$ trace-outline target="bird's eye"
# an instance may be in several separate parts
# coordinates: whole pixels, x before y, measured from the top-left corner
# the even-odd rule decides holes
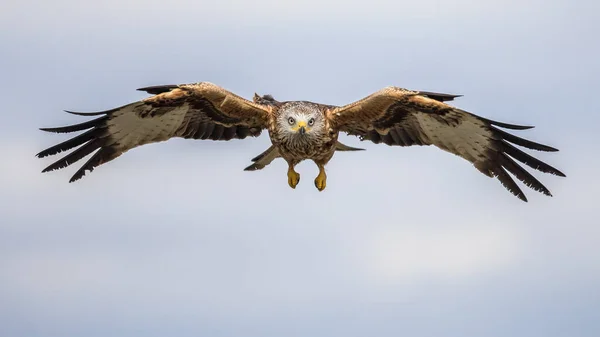
[[[308,122],[308,125],[311,126],[314,124],[315,120],[314,118],[310,118]]]
[[[295,123],[295,119],[293,117],[289,117],[288,119],[288,123],[292,125]]]

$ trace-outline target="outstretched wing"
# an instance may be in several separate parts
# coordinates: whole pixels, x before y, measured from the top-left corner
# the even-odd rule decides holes
[[[131,149],[146,144],[164,141],[174,137],[217,140],[243,139],[249,136],[257,137],[266,126],[271,107],[253,102],[240,97],[216,85],[206,82],[191,84],[159,86],[137,89],[156,95],[107,111],[90,113],[68,112],[73,114],[85,116],[101,116],[95,119],[78,124],[62,127],[40,129],[46,132],[65,133],[88,130],[82,134],[47,149],[37,154],[40,158],[56,154],[80,146],[75,150],[46,168],[43,172],[64,168],[97,150],[95,154],[73,175],[69,182],[76,181],[85,175],[86,170],[92,171],[96,167],[112,160]]]
[[[507,172],[511,173],[528,186],[546,195],[551,196],[550,191],[527,171],[513,160],[513,158],[539,171],[565,177],[562,172],[516,148],[513,144],[540,151],[558,151],[557,149],[521,138],[505,132],[497,127],[518,130],[528,129],[533,127],[508,124],[490,120],[451,106],[442,102],[459,96],[452,95],[413,91],[395,87],[387,87],[359,101],[330,110],[329,115],[335,126],[340,130],[359,137],[363,140],[401,146],[424,145],[432,145],[461,157],[472,163],[479,171],[488,176],[495,177],[512,193],[522,200],[527,201],[526,196]]]

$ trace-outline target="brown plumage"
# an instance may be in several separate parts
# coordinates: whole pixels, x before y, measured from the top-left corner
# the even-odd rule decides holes
[[[146,144],[164,141],[174,137],[193,139],[228,140],[259,136],[264,129],[268,131],[273,146],[251,160],[255,162],[244,170],[261,170],[279,157],[288,162],[288,184],[295,189],[300,177],[293,167],[303,160],[312,160],[319,168],[319,173],[314,184],[320,191],[326,187],[325,167],[336,151],[357,151],[362,149],[347,146],[338,141],[339,132],[357,136],[361,139],[393,146],[432,145],[466,159],[485,175],[498,178],[507,189],[522,200],[527,201],[524,194],[508,173],[512,174],[528,186],[549,196],[550,191],[514,160],[519,161],[539,171],[564,176],[562,172],[518,149],[515,145],[541,151],[559,151],[554,148],[517,137],[500,129],[524,130],[532,127],[496,122],[445,104],[460,96],[456,95],[409,90],[395,87],[388,87],[357,101],[341,107],[305,101],[279,102],[269,95],[260,96],[256,94],[251,102],[210,82],[190,84],[157,86],[138,89],[153,95],[145,99],[103,112],[89,113],[69,112],[78,115],[99,117],[89,121],[69,126],[40,129],[49,132],[63,133],[88,130],[80,135],[38,153],[37,157],[44,157],[79,147],[42,171],[46,172],[66,167],[95,152],[86,163],[77,170],[70,181],[76,181],[98,166],[114,159],[132,148]]]

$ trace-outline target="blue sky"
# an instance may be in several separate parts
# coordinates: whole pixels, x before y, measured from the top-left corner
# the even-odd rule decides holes
[[[600,228],[596,219],[598,150],[597,126],[600,121],[594,101],[600,84],[599,5],[591,1],[418,1],[315,1],[293,2],[259,1],[109,1],[88,3],[61,0],[12,2],[0,5],[0,33],[4,127],[0,137],[0,204],[0,335],[7,336],[359,336],[596,336],[600,334]],[[297,166],[304,179],[294,191],[287,186],[286,164],[279,160],[260,172],[243,172],[250,159],[270,145],[267,137],[219,143],[176,139],[139,148],[94,171],[76,184],[67,183],[75,168],[44,174],[39,172],[53,160],[37,160],[35,153],[66,138],[36,130],[40,127],[70,124],[83,120],[61,110],[100,111],[145,97],[138,86],[211,81],[250,99],[255,91],[282,100],[303,99],[340,105],[359,99],[388,85],[466,95],[455,102],[458,107],[492,119],[537,127],[517,134],[559,148],[561,152],[534,154],[567,174],[567,179],[534,173],[556,195],[551,199],[522,186],[530,201],[525,204],[459,158],[432,147],[393,148],[342,137],[346,144],[368,149],[361,153],[338,153],[328,167],[328,188],[320,194],[311,183],[318,169],[308,162]]]

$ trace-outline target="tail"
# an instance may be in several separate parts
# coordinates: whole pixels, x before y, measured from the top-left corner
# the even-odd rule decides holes
[[[243,170],[248,171],[253,171],[262,169],[266,166],[270,164],[274,159],[281,157],[278,150],[275,146],[270,146],[269,148],[257,156],[252,159],[254,163]]]
[[[275,146],[270,146],[269,148],[257,156],[250,160],[254,163],[243,170],[248,171],[254,171],[262,169],[268,165],[274,160],[281,157],[278,150]],[[336,144],[336,151],[361,151],[365,149],[351,147],[344,144],[338,141]]]
[[[361,148],[356,148],[349,146],[346,145],[338,141],[337,140],[336,147],[336,151],[361,151],[366,150]]]

